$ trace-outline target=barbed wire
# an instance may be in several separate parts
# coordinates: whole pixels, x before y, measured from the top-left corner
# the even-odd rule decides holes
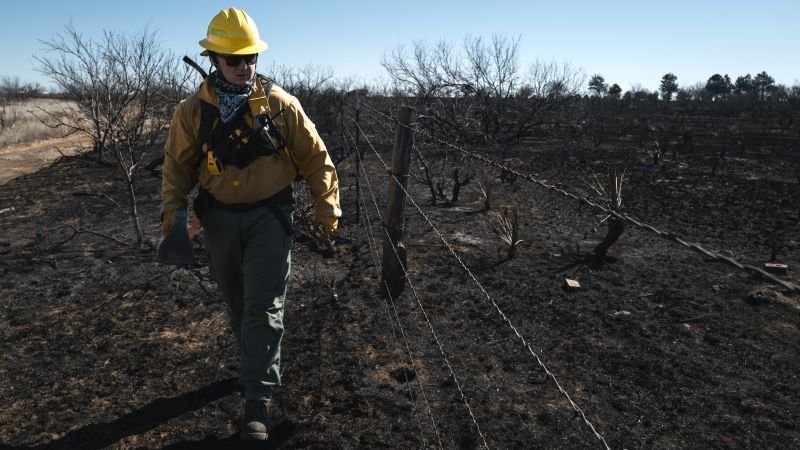
[[[399,317],[393,298],[387,287],[385,285],[388,296],[388,301],[384,299],[384,303],[392,328],[392,334],[397,344],[398,340],[394,325],[395,319],[399,328],[403,339],[407,353],[411,362],[417,384],[424,401],[440,449],[444,449],[441,439],[427,396],[421,382],[420,377],[417,371],[417,364],[409,345],[408,340]],[[359,200],[363,204],[368,244],[375,269],[376,267],[376,274],[380,280],[382,269],[382,265],[378,256],[376,239],[373,232],[373,228],[369,217],[368,210],[360,184],[358,184]],[[408,389],[410,398],[414,406],[416,420],[424,446],[427,447],[427,441],[422,430],[422,426],[416,413],[416,402],[406,375],[406,385]],[[374,203],[380,219],[383,220],[373,191],[364,170],[365,180],[369,191]],[[355,140],[348,131],[348,136],[353,142],[356,153],[358,149],[355,144]],[[391,311],[389,308],[389,302],[391,302]],[[392,316],[392,311],[394,311],[394,319]],[[360,166],[363,172],[363,165]]]
[[[361,128],[360,125],[353,121],[381,163],[397,185],[402,190],[409,201],[416,209],[434,231],[449,251],[456,259],[462,268],[470,277],[486,298],[495,308],[513,332],[521,341],[524,347],[528,349],[539,365],[553,381],[557,388],[567,400],[572,408],[581,416],[584,422],[601,442],[607,450],[611,450],[606,441],[598,432],[581,408],[574,402],[570,396],[558,381],[554,374],[550,371],[541,358],[534,350],[495,301],[488,293],[438,229],[432,222],[405,188],[402,183],[391,171],[389,167],[384,161]],[[411,286],[410,278],[406,272],[406,278]],[[412,290],[416,297],[416,292],[412,285]]]
[[[416,290],[410,276],[403,266],[402,258],[400,257],[395,244],[391,240],[388,230],[384,227],[384,232],[403,271],[405,279],[411,289],[415,299],[431,332],[449,371],[458,390],[462,400],[465,404],[479,436],[485,448],[489,448],[484,435],[481,430],[479,425],[461,385],[453,370],[450,362],[446,355],[442,345],[437,335],[426,311],[423,306]]]
[[[687,241],[674,233],[667,231],[663,231],[653,226],[636,219],[627,214],[608,208],[591,199],[586,195],[572,193],[554,184],[550,184],[533,176],[501,164],[480,153],[464,149],[430,134],[424,130],[417,128],[412,128],[404,124],[363,102],[364,106],[396,124],[412,130],[466,155],[534,183],[544,188],[576,200],[616,218],[640,228],[651,232],[663,238],[677,243],[689,249],[702,254],[713,261],[725,263],[750,274],[760,276],[776,284],[793,293],[800,293],[800,286],[773,275],[760,268],[740,262],[731,257],[706,249],[699,244]]]
[[[401,324],[401,320],[394,301],[392,299],[391,304],[391,309],[400,329],[403,334],[403,338],[407,351],[412,362],[412,368],[419,389],[426,407],[429,418],[440,449],[444,448],[442,443],[440,434],[424,388],[423,387],[420,376],[417,370],[418,365],[414,359],[406,336]],[[393,298],[389,292],[389,287],[386,281],[384,281],[384,287],[390,299]],[[374,246],[377,250],[376,236],[372,236]],[[376,264],[376,271],[382,270],[377,268],[382,265]],[[380,277],[382,273],[378,272],[376,276]],[[410,388],[408,393],[411,395]],[[387,304],[387,313],[389,311]],[[424,435],[422,440],[425,441]],[[366,211],[366,203],[364,205]]]
[[[417,364],[410,349],[408,341],[395,307],[393,298],[389,296],[392,307],[390,311],[388,300],[383,301],[389,321],[391,325],[392,335],[397,346],[399,341],[395,328],[395,321],[397,322],[397,326],[400,330],[409,359],[416,379],[426,405],[428,413],[432,423],[438,440],[439,437],[433,416],[425,394],[419,380],[420,378],[417,369]],[[412,402],[415,420],[424,446],[427,447],[428,443],[422,428],[422,424],[417,413],[417,402],[408,379],[408,374],[404,371],[405,382],[408,392],[409,398]],[[376,275],[380,278],[380,269],[377,262],[375,238],[372,232],[371,225],[368,223],[366,228],[368,243],[376,271]],[[443,448],[440,439],[439,441],[439,448]],[[366,210],[366,202],[362,203]],[[394,310],[394,316],[391,314]]]
[[[384,231],[386,234],[393,251],[400,262],[400,266],[403,270],[406,280],[411,288],[418,305],[428,326],[451,376],[474,424],[485,448],[489,448],[484,436],[461,385],[444,350],[443,346],[417,293],[413,286],[410,275],[406,271],[395,245],[389,237],[388,231],[384,226]],[[358,123],[353,121],[364,137],[368,145],[377,153],[369,138],[363,131]],[[369,189],[379,215],[382,218],[374,193],[370,187]],[[362,167],[363,174],[368,186],[371,186],[366,170]],[[378,154],[378,158],[383,162]],[[388,284],[386,287],[388,292]]]

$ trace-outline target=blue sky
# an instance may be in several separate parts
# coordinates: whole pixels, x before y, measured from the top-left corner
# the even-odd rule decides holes
[[[239,1],[235,3],[203,0],[187,1],[70,1],[40,0],[35,2],[1,1],[0,24],[5,33],[0,42],[0,76],[14,76],[48,85],[48,80],[34,70],[33,54],[42,55],[43,47],[40,41],[50,39],[69,22],[88,37],[98,37],[104,29],[128,33],[140,32],[146,25],[158,31],[163,46],[181,54],[196,55],[210,19],[221,9],[233,6],[245,9],[257,23],[262,37],[271,46],[259,59],[263,68],[273,61],[290,66],[313,64],[332,67],[336,76],[355,76],[368,80],[384,73],[379,63],[383,53],[403,44],[409,45],[415,40],[437,41],[443,39],[459,44],[467,34],[520,36],[520,59],[523,67],[538,58],[566,61],[590,74],[598,73],[627,91],[634,83],[653,90],[667,71],[675,73],[681,86],[705,81],[716,72],[735,76],[766,71],[779,82],[790,85],[800,83],[800,1],[613,1],[601,2],[573,0],[551,1],[484,0],[383,2],[379,1]]]

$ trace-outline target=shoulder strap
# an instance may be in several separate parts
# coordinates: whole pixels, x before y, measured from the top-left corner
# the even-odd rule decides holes
[[[258,77],[265,94],[265,100],[269,100],[271,94],[271,90],[274,84],[273,80],[263,75],[259,74],[258,73]]]
[[[214,126],[214,125],[218,115],[218,109],[210,103],[201,100],[200,103],[201,107],[200,114],[200,121],[198,133],[198,137],[201,144],[209,143]]]
[[[265,94],[265,103],[267,103],[271,93],[271,90],[275,81],[263,75],[258,74],[258,76]],[[287,151],[288,157],[295,169],[296,173],[295,181],[302,181],[302,173],[290,152]]]

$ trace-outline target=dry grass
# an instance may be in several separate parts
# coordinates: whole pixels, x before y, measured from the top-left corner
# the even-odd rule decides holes
[[[605,207],[613,211],[621,211],[623,204],[622,193],[623,189],[623,185],[625,178],[625,171],[618,175],[615,171],[609,172],[606,180],[593,173],[586,183],[593,190],[601,204]]]
[[[11,102],[4,104],[0,103],[0,113],[6,126],[0,128],[0,147],[16,144],[23,144],[46,139],[63,137],[66,132],[64,128],[50,128],[40,122],[35,116],[44,117],[44,113],[38,109],[40,108],[67,118],[78,110],[74,102],[62,100],[48,99],[30,99],[20,102]]]
[[[507,257],[510,259],[515,256],[517,247],[523,240],[519,238],[519,213],[518,208],[514,207],[509,212],[509,208],[504,208],[502,212],[493,212],[489,214],[490,220],[490,229],[496,235],[507,245]]]

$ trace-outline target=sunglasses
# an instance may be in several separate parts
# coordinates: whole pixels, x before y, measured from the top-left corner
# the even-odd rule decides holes
[[[215,53],[215,55],[225,60],[226,65],[232,67],[236,67],[240,65],[242,61],[249,65],[256,64],[258,58],[258,54],[236,55],[224,55]]]

